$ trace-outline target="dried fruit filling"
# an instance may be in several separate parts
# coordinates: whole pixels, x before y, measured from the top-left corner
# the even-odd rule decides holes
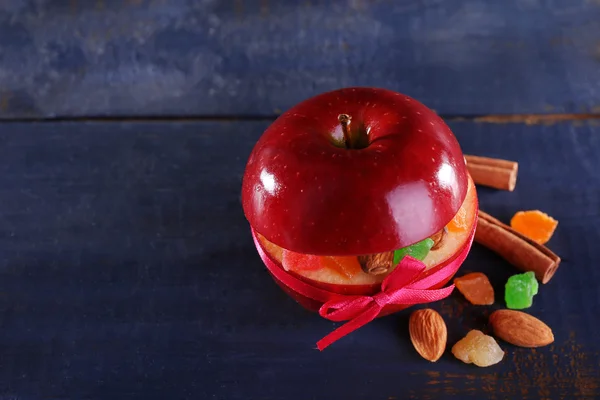
[[[360,256],[319,256],[294,252],[280,247],[260,235],[258,237],[265,250],[288,271],[294,272],[309,279],[327,283],[359,285],[370,284],[381,282],[405,256],[409,255],[422,261],[429,268],[439,265],[453,256],[465,245],[475,221],[477,210],[477,203],[474,185],[470,180],[465,201],[453,219],[441,230],[430,237],[407,247],[386,253]]]

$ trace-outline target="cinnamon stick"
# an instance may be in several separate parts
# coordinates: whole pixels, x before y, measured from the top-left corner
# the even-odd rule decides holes
[[[516,184],[518,169],[518,163],[513,161],[484,157],[469,155],[465,155],[468,170],[476,185],[477,184],[503,190],[513,191]]]
[[[481,244],[500,255],[517,268],[525,272],[530,271],[534,272],[538,280],[545,284],[550,280],[555,273],[562,259],[546,247],[530,239],[486,213],[480,210],[475,236],[475,241]]]

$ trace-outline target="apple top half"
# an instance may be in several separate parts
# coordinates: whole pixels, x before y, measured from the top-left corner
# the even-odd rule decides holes
[[[251,226],[268,240],[286,249],[301,253],[321,255],[355,255],[385,252],[405,247],[424,239],[441,230],[456,214],[465,198],[468,185],[466,165],[460,146],[448,126],[431,110],[414,99],[389,90],[370,88],[347,88],[322,94],[302,102],[280,116],[264,133],[255,146],[249,158],[243,179],[242,194],[243,209]],[[352,119],[345,128],[340,122],[339,115],[347,115]]]

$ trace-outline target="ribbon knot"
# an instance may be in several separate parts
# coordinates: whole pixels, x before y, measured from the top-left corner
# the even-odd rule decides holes
[[[451,294],[454,285],[439,289],[431,289],[448,281],[456,272],[467,256],[474,236],[474,229],[467,243],[458,256],[443,267],[432,273],[424,274],[426,266],[420,261],[408,256],[404,257],[395,269],[383,280],[380,291],[371,296],[351,295],[343,295],[318,288],[288,273],[266,253],[256,236],[256,232],[252,231],[255,244],[261,258],[271,273],[277,281],[297,293],[307,298],[323,303],[319,310],[319,314],[324,318],[335,322],[348,321],[316,343],[317,347],[322,350],[334,342],[375,319],[387,306],[396,305],[411,305],[427,303],[443,299]]]
[[[390,302],[390,297],[387,293],[382,291],[373,296],[373,300],[382,308]]]
[[[452,292],[454,284],[442,289],[428,289],[432,286],[451,276],[445,269],[442,277],[438,272],[419,279],[426,268],[423,263],[411,257],[404,257],[400,263],[391,274],[386,277],[382,283],[380,292],[372,296],[346,296],[340,299],[329,300],[322,305],[319,311],[320,315],[329,320],[338,322],[347,320],[351,320],[317,342],[317,347],[322,350],[342,337],[363,326],[377,317],[387,305],[410,305],[427,303],[445,298]]]

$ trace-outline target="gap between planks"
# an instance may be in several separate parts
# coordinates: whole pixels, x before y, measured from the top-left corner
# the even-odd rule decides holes
[[[274,121],[279,115],[217,115],[195,116],[166,116],[102,116],[50,117],[0,118],[0,124],[23,123],[71,123],[75,122],[108,123],[119,123],[123,122],[134,123],[146,123],[150,122],[165,123],[171,122],[184,123],[207,122],[234,122],[257,121]],[[562,114],[502,114],[480,115],[440,115],[444,120],[453,122],[458,121],[495,124],[552,125],[557,123],[574,122],[582,123],[588,121],[595,125],[600,125],[600,113],[570,114],[564,113]]]

